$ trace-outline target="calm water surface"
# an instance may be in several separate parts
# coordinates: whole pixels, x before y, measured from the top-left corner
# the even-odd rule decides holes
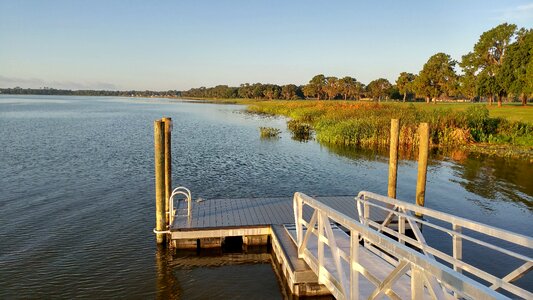
[[[291,140],[282,118],[266,118],[244,114],[242,106],[202,104],[157,99],[42,96],[2,96],[0,102],[0,298],[153,298],[157,296],[188,299],[225,298],[277,299],[284,296],[267,255],[235,253],[200,255],[170,254],[156,250],[152,229],[154,224],[153,155],[153,120],[165,115],[173,118],[173,182],[191,188],[194,198],[290,196],[297,190],[312,195],[356,195],[361,189],[386,194],[387,157],[380,153],[333,147],[325,147],[313,142],[303,143]],[[482,156],[470,157],[456,153],[446,157],[435,155],[429,166],[426,206],[527,235],[533,237],[533,163],[523,161],[510,161]],[[398,198],[410,201],[414,199],[416,180],[416,161],[402,160],[399,167]],[[264,141],[259,138],[258,126],[276,127],[285,130],[280,139]],[[521,285],[532,286],[529,276]],[[498,262],[494,262],[494,272],[498,273]]]

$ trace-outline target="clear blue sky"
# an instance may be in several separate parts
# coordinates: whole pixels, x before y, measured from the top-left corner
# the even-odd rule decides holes
[[[255,1],[248,0],[190,1],[95,1],[50,1],[0,0],[0,87],[37,87],[152,90],[183,89],[221,84],[236,85],[246,82],[305,84],[315,74],[323,73],[327,76],[352,76],[365,83],[380,77],[394,81],[402,70],[417,73],[432,54],[443,51],[456,59],[471,50],[481,33],[503,22],[511,22],[523,27],[533,28],[533,1],[452,0],[442,1]]]

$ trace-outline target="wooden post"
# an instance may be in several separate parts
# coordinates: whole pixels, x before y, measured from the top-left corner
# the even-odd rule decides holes
[[[416,204],[424,207],[425,201],[425,193],[426,185],[427,167],[429,147],[429,123],[421,123],[419,127],[419,150],[418,167],[418,171],[416,191]]]
[[[390,149],[389,166],[388,189],[388,197],[392,198],[396,198],[397,176],[398,153],[399,141],[399,119],[391,119],[390,142]]]
[[[166,230],[165,217],[165,183],[164,176],[165,178],[164,167],[164,128],[162,120],[156,120],[154,123],[154,153],[155,175],[155,190],[156,206],[155,204],[156,212],[156,231],[162,231]],[[156,238],[157,244],[163,244],[165,241],[165,234],[161,233],[156,233]]]
[[[171,139],[172,123],[172,119],[168,117],[165,117],[161,119],[164,124],[164,162],[165,184],[165,224],[170,226],[169,221],[170,216],[169,213],[169,200],[172,190],[172,172],[171,163],[172,159],[171,152]]]

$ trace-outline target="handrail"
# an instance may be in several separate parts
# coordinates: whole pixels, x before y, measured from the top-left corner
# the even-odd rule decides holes
[[[488,282],[494,290],[502,289],[516,296],[529,299],[533,298],[533,293],[514,285],[513,281],[526,275],[533,267],[533,259],[527,255],[522,254],[506,249],[491,242],[483,241],[478,237],[470,236],[461,229],[468,229],[480,235],[496,238],[525,248],[529,251],[533,248],[533,238],[470,220],[384,196],[366,191],[361,191],[356,198],[360,221],[376,231],[386,233],[398,239],[399,243],[407,243],[413,247],[417,248],[433,259],[433,255],[452,266],[456,271],[469,273]],[[518,267],[502,277],[496,276],[480,268],[467,263],[463,259],[463,240],[471,242],[478,246],[487,248],[521,261]],[[423,225],[447,234],[452,237],[452,255],[447,254],[427,244],[419,228],[418,224]],[[371,220],[370,208],[383,212],[388,216],[383,220]],[[410,236],[405,234],[405,222],[409,224],[415,237]],[[397,230],[387,227],[395,217],[398,221]],[[439,226],[429,220],[434,219],[439,221]],[[446,228],[442,223],[448,223],[451,229]],[[366,247],[373,248],[373,246],[365,243]]]
[[[357,196],[356,200],[362,199],[362,197],[369,198],[393,205],[399,205],[411,211],[452,223],[467,229],[474,230],[493,237],[506,240],[510,237],[512,237],[511,242],[526,247],[533,248],[533,239],[527,236],[516,233],[467,219],[428,208],[410,203],[391,198],[378,194],[366,191],[361,191]],[[479,231],[481,227],[483,231]]]
[[[188,188],[181,186],[179,186],[173,190],[169,198],[169,225],[170,227],[173,223],[177,210],[174,209],[174,196],[178,195],[182,195],[185,196],[185,200],[187,201],[187,215],[190,219],[191,215],[192,209],[192,199],[191,192]]]
[[[326,285],[337,299],[358,299],[359,276],[361,275],[377,286],[370,296],[371,299],[379,297],[382,293],[392,298],[400,298],[392,289],[395,282],[405,274],[410,273],[411,289],[412,297],[418,299],[424,297],[425,293],[429,293],[433,298],[448,298],[451,290],[458,297],[473,299],[506,299],[503,295],[415,250],[379,232],[365,224],[355,220],[321,202],[301,193],[295,193],[293,202],[294,208],[298,249],[299,257],[304,259],[317,274],[320,283]],[[394,259],[394,269],[384,280],[380,280],[365,266],[363,261],[359,261],[359,236],[367,242],[378,247]],[[331,228],[331,222],[335,222],[350,231],[350,249],[348,253],[339,247]],[[309,206],[314,212],[309,223],[303,219],[303,206]],[[316,236],[317,256],[309,247],[311,233]],[[336,272],[329,271],[324,263],[327,258],[333,259]],[[343,261],[347,262],[349,267],[347,279],[343,277]],[[328,245],[331,251],[324,251],[324,245]],[[304,234],[304,223],[307,229]]]

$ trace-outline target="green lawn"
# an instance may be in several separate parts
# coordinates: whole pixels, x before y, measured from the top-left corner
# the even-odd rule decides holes
[[[499,117],[506,118],[513,121],[520,121],[529,123],[533,123],[533,106],[529,105],[525,107],[518,105],[505,105],[499,108],[497,106],[489,107],[490,117]]]
[[[529,104],[528,106],[521,106],[519,103],[505,104],[501,107],[497,107],[497,103],[490,106],[484,103],[439,103],[435,104],[431,103],[429,104],[418,102],[413,104],[418,108],[422,110],[429,110],[441,108],[447,108],[455,110],[462,111],[466,110],[469,106],[485,106],[489,109],[490,117],[499,117],[507,119],[513,121],[518,121],[525,122],[533,124],[533,105]],[[404,104],[409,106],[409,103]]]

